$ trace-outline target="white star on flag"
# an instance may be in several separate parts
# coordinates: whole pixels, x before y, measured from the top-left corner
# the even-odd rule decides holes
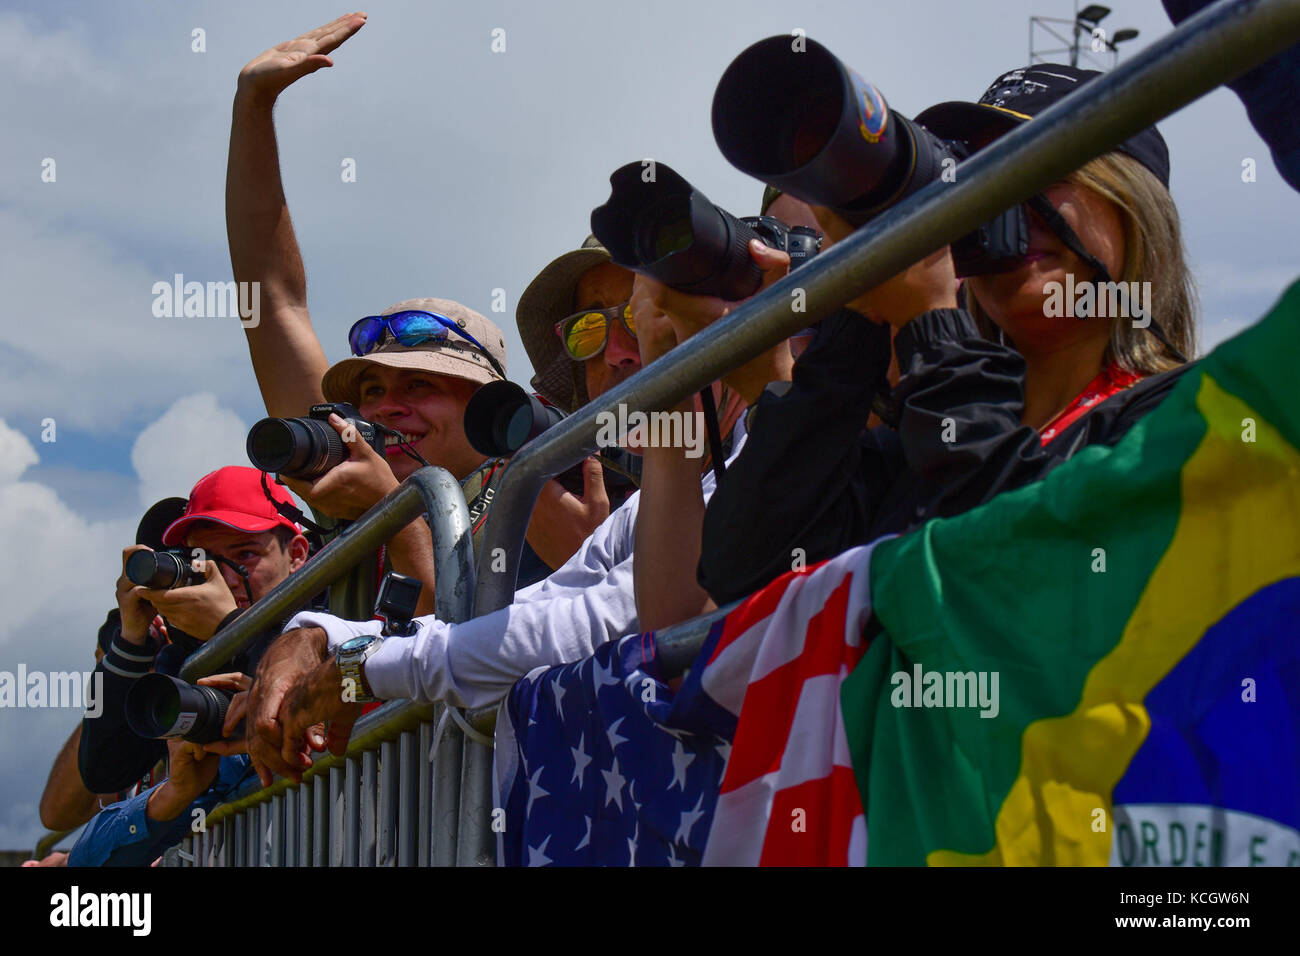
[[[677,740],[671,757],[673,766],[673,777],[668,789],[671,790],[674,785],[679,786],[685,792],[686,770],[695,758],[694,754],[686,752],[679,739]]]
[[[618,728],[626,718],[620,717],[610,725],[606,732],[607,737],[612,752],[620,744],[627,741],[628,738],[622,737],[618,732]]]
[[[580,789],[584,786],[583,778],[586,766],[592,762],[592,758],[585,752],[585,733],[580,736],[579,748],[569,748],[574,760],[574,771],[570,783],[577,781]]]
[[[600,770],[604,777],[607,790],[605,803],[606,807],[610,802],[615,802],[619,810],[623,811],[622,800],[622,789],[627,780],[619,773],[617,757],[614,757],[612,771]]]
[[[528,866],[545,866],[552,862],[545,852],[550,838],[549,834],[542,842],[538,848],[528,847],[529,859]]]
[[[701,792],[694,809],[681,813],[681,822],[674,838],[675,842],[684,844],[688,842],[691,828],[704,815],[702,809],[703,794]]]
[[[541,774],[544,768],[539,766],[533,775],[528,779],[529,791],[529,795],[525,811],[526,815],[531,814],[533,802],[539,797],[548,796],[549,792],[544,790],[538,782]]]
[[[555,703],[557,715],[561,720],[563,719],[562,704],[562,700],[566,690],[562,682],[557,681],[553,683],[555,695]]]
[[[575,850],[588,846],[590,844],[590,840],[592,828],[592,819],[589,815],[584,817],[586,824],[586,831],[582,839],[575,848]]]
[[[593,682],[594,686],[597,691],[603,686],[610,685],[617,685],[621,681],[616,677],[612,676],[610,668],[603,666],[598,658],[593,657]]]

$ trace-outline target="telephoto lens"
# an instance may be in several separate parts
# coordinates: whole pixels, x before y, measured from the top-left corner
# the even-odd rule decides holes
[[[284,419],[264,418],[251,427],[246,444],[246,450],[251,463],[260,470],[306,481],[315,480],[350,457],[347,443],[328,421],[332,414],[337,414],[351,425],[356,439],[366,442],[382,457],[385,453],[385,441],[374,424],[361,418],[356,408],[346,403],[323,403],[311,407],[309,417]]]
[[[464,418],[464,428],[467,439],[475,450],[490,457],[508,457],[529,441],[563,419],[562,412],[510,381],[494,381],[482,385],[474,392],[466,406]]]
[[[757,292],[763,275],[748,253],[749,241],[763,237],[748,225],[717,206],[666,164],[634,162],[617,169],[610,177],[612,190],[609,200],[591,213],[592,232],[609,251],[614,263],[653,278],[678,291],[739,301]]]
[[[959,158],[950,145],[891,109],[879,92],[817,42],[805,37],[776,36],[751,45],[732,62],[719,82],[712,105],[712,122],[716,141],[728,161],[747,174],[811,204],[829,207],[853,225],[860,225],[884,209],[935,180]]]
[[[246,450],[251,463],[261,470],[303,480],[315,480],[348,458],[348,452],[340,435],[329,423],[310,418],[266,418],[255,423],[248,434]]]
[[[196,743],[208,743],[225,738],[221,728],[234,693],[225,689],[191,684],[164,674],[154,672],[142,676],[128,692],[125,704],[125,714],[128,725],[138,736],[151,739],[177,738]]]
[[[136,551],[128,558],[125,571],[128,579],[137,585],[153,589],[173,589],[202,583],[206,576],[195,569],[183,550],[165,550],[161,551]]]

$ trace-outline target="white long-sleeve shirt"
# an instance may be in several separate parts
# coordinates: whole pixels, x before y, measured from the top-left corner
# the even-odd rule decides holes
[[[633,583],[634,535],[640,496],[637,491],[598,527],[569,561],[544,580],[516,593],[512,605],[463,623],[449,624],[431,615],[416,619],[417,631],[411,637],[389,637],[365,662],[365,676],[373,694],[382,699],[442,700],[461,707],[474,708],[498,702],[518,679],[534,668],[573,662],[589,656],[604,642],[639,630]],[[285,629],[316,626],[325,630],[331,654],[345,640],[364,634],[380,634],[382,621],[353,622],[310,610],[292,617]],[[712,469],[701,480],[706,504],[715,487]],[[732,461],[745,443],[741,416],[731,457]]]

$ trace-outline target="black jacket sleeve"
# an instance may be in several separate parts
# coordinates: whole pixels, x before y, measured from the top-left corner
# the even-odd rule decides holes
[[[725,474],[706,511],[699,581],[718,604],[744,597],[792,568],[792,551],[798,547],[809,564],[886,534],[903,532],[932,517],[961,514],[1000,493],[1035,481],[1087,444],[1114,443],[1161,400],[1184,369],[1149,378],[1091,411],[1044,448],[1038,431],[1022,424],[1024,361],[1015,350],[982,338],[966,310],[944,309],[921,314],[899,331],[894,344],[901,375],[890,401],[892,424],[861,435],[874,393],[886,371],[888,331],[845,309],[829,318],[795,368],[794,381],[785,395],[765,394],[760,401],[745,449]]]
[[[123,640],[119,631],[113,638],[105,655],[96,667],[92,681],[102,681],[101,701],[98,715],[83,717],[77,764],[86,789],[96,793],[113,793],[127,789],[143,777],[168,752],[164,741],[144,739],[135,734],[125,722],[125,702],[127,694],[139,679],[150,671],[155,656],[151,646],[138,646]]]
[[[1113,445],[1161,402],[1190,366],[1148,377],[1093,408],[1044,447],[1039,431],[1022,424],[1024,365],[1018,353],[978,336],[972,318],[962,310],[940,310],[919,316],[900,331],[895,342],[902,374],[894,398],[902,405],[897,428],[907,467],[903,481],[915,481],[915,507],[911,514],[881,513],[861,544],[887,533],[901,533],[931,518],[959,515],[1003,493],[1039,480],[1088,444]]]
[[[907,497],[915,503],[908,515],[895,508],[877,514],[871,526],[872,537],[901,531],[932,516],[961,514],[1006,488],[1011,480],[1035,473],[1044,459],[1039,432],[1023,424],[1025,361],[1015,350],[982,337],[969,313],[962,309],[943,309],[921,314],[901,329],[894,342],[901,376],[892,398],[900,444],[905,463],[901,479],[916,486]]]
[[[801,557],[809,563],[857,543],[871,516],[875,499],[882,493],[898,464],[896,442],[864,434],[874,396],[885,386],[890,357],[889,330],[845,308],[823,319],[811,344],[796,363],[790,387],[770,386],[757,403],[745,447],[723,476],[708,505],[703,524],[702,555],[698,571],[699,583],[719,604],[742,597],[785,572]]]

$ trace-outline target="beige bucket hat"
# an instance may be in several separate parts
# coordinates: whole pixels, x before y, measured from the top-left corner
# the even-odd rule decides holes
[[[327,401],[359,404],[359,380],[373,364],[403,369],[417,369],[482,384],[502,379],[481,351],[466,339],[451,332],[444,341],[433,340],[413,346],[403,346],[385,330],[385,339],[378,348],[363,357],[348,358],[333,365],[322,378],[322,391]],[[386,316],[409,310],[420,310],[437,314],[449,319],[483,345],[504,370],[506,363],[506,351],[503,335],[499,327],[479,313],[454,301],[435,298],[417,298],[397,303],[379,314]]]
[[[531,382],[533,388],[561,409],[570,413],[588,402],[584,363],[572,360],[555,331],[556,324],[574,312],[577,287],[581,276],[594,267],[611,261],[611,255],[594,236],[588,236],[579,249],[565,253],[551,262],[533,279],[519,299],[516,315],[520,335],[535,372]]]

